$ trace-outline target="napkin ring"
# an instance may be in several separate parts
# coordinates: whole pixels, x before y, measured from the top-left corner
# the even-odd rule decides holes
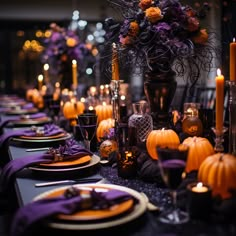
[[[36,136],[37,136],[41,137],[45,135],[44,129],[38,129],[40,128],[36,129],[35,133],[36,131]]]
[[[62,156],[59,152],[58,153],[56,149],[52,148],[51,148],[46,152],[52,155],[53,157],[53,162],[56,162],[63,161],[63,154]]]

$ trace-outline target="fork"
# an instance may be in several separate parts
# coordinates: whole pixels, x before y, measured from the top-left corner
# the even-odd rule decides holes
[[[91,178],[77,179],[64,180],[54,181],[38,183],[35,184],[35,187],[43,187],[56,185],[65,184],[72,184],[89,183],[100,183],[104,181],[105,180],[104,178],[96,177],[95,178]]]

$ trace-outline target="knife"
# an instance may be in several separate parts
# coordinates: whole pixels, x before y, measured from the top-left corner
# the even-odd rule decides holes
[[[81,179],[67,180],[53,181],[40,183],[36,183],[35,186],[36,187],[41,187],[57,185],[64,184],[71,184],[88,183],[94,183],[99,182],[104,178],[86,178],[88,179],[83,178],[85,179]]]

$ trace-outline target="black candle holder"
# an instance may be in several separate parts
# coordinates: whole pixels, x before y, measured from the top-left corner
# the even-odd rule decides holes
[[[207,191],[202,191],[200,190],[196,191],[195,192],[193,188],[197,186],[197,183],[192,183],[187,186],[187,190],[188,194],[187,193],[188,199],[188,208],[189,214],[192,219],[205,219],[203,220],[209,219],[209,217],[211,212],[212,204],[212,191],[210,187],[204,183],[201,188],[207,189],[205,190]]]

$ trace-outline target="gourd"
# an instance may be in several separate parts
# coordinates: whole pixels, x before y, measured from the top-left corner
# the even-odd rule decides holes
[[[98,123],[99,123],[103,120],[110,118],[112,118],[112,105],[108,104],[109,105],[105,104],[101,104],[103,105],[97,105],[95,108],[96,113],[98,117]]]
[[[84,103],[83,103],[79,101],[71,102],[72,101],[68,101],[64,104],[63,109],[63,114],[66,119],[77,119],[77,116],[83,113],[85,108]]]
[[[209,185],[212,189],[212,195],[215,196],[219,195],[224,199],[232,197],[231,196],[231,192],[230,194],[229,189],[236,189],[236,157],[230,154],[221,153],[217,153],[207,157],[202,163],[200,166],[198,173],[198,180],[204,183]]]
[[[214,149],[212,145],[209,141],[209,140],[203,137],[199,137],[193,136],[195,137],[189,137],[184,140],[183,143],[184,144],[188,146],[189,146],[188,159],[187,158],[186,168],[185,170],[187,173],[194,170],[198,170],[201,164],[206,158],[207,157],[215,153]]]
[[[109,133],[109,129],[114,127],[115,125],[115,120],[112,118],[107,118],[109,119],[102,120],[98,125],[96,133],[97,139],[100,143],[102,137],[103,138]]]
[[[153,130],[148,134],[146,142],[146,148],[148,152],[148,153],[152,159],[157,160],[158,158],[157,149],[156,151],[157,146],[170,147],[177,144],[180,144],[180,140],[177,134],[174,130],[170,129],[163,129],[159,130]]]

